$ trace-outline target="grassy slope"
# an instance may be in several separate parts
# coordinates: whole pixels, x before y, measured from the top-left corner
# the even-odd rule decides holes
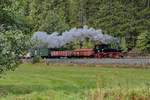
[[[8,72],[7,75],[0,79],[0,95],[1,93],[3,97],[4,96],[9,93],[9,95],[19,95],[30,94],[34,92],[42,92],[52,90],[52,91],[61,92],[61,91],[65,94],[73,94],[80,93],[88,89],[92,88],[96,88],[97,86],[104,87],[112,87],[114,88],[118,86],[118,84],[121,84],[121,86],[130,88],[141,87],[147,86],[148,83],[150,83],[150,69],[142,69],[122,68],[107,68],[89,67],[85,67],[79,66],[81,67],[73,66],[75,67],[69,66],[61,66],[61,67],[53,65],[49,66],[37,64],[36,65],[28,64],[24,64],[19,67],[15,72]]]

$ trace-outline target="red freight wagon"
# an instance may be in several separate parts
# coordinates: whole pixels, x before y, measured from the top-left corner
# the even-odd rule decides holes
[[[59,57],[57,56],[62,57],[67,57],[72,56],[73,52],[71,51],[51,51],[51,56],[54,57]]]
[[[73,55],[76,56],[86,57],[87,56],[93,56],[94,54],[93,49],[77,49],[73,51]]]

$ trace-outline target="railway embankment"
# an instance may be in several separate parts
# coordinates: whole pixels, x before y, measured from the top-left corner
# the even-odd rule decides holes
[[[56,59],[58,58],[53,59],[55,58],[51,58],[49,59],[43,59],[44,62],[49,63],[60,63],[64,64],[68,63],[77,64],[113,64],[128,65],[150,65],[150,59],[148,58],[149,59],[141,58],[132,58],[128,59],[130,58],[116,59],[104,59],[88,58],[75,58],[77,59],[73,58],[64,58]],[[23,59],[23,62],[30,62],[33,60],[31,59]]]

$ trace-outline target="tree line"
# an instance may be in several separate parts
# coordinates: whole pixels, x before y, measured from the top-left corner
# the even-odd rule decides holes
[[[55,31],[59,32],[60,33],[66,30],[68,30],[74,27],[78,27],[77,28],[81,27],[86,24],[90,27],[95,27],[93,28],[98,29],[100,28],[104,34],[108,34],[118,38],[122,47],[126,51],[128,51],[134,48],[139,48],[139,50],[149,52],[149,40],[145,37],[149,36],[150,28],[150,0],[6,0],[1,0],[0,3],[0,24],[3,24],[9,26],[14,26],[18,29],[22,31],[23,31],[24,34],[31,35],[36,31],[45,31],[50,34]],[[65,46],[65,47],[70,48],[77,47],[81,44],[79,40],[75,42]],[[84,43],[88,41],[86,40],[82,43],[83,47],[88,47],[86,43]],[[141,41],[145,41],[145,45],[141,45]],[[90,47],[93,43],[91,40],[87,42],[90,42]]]

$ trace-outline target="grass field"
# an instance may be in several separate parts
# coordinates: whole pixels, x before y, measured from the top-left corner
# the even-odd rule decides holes
[[[110,66],[106,67],[88,67],[80,65],[54,65],[34,64],[23,64],[14,72],[9,72],[1,78],[0,79],[0,100],[78,100],[83,99],[83,96],[85,96],[87,100],[103,100],[101,99],[95,99],[99,93],[96,91],[102,90],[107,91],[114,91],[118,94],[117,92],[121,93],[120,90],[137,91],[139,91],[140,95],[144,95],[142,91],[146,91],[146,99],[140,99],[143,100],[149,100],[150,95],[149,91],[150,83],[150,69],[130,68],[118,68]],[[113,100],[108,98],[105,100]],[[102,96],[105,97],[105,95]],[[118,99],[113,99],[116,100]],[[137,100],[139,99],[134,99]]]

